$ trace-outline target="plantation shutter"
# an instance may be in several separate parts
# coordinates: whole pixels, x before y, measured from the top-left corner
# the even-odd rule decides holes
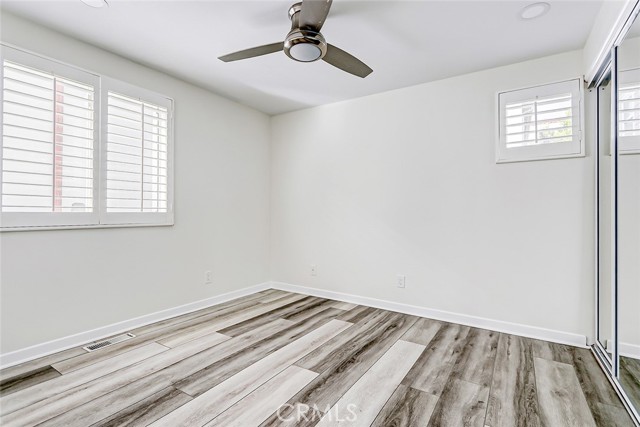
[[[98,223],[94,185],[96,133],[96,76],[33,56],[28,56],[16,50],[3,47],[2,72],[2,194],[0,207],[3,227],[27,225],[43,226],[52,225],[83,225]]]
[[[640,153],[640,69],[632,69],[619,72],[618,105],[618,147],[620,154],[625,154]]]
[[[166,223],[171,208],[169,197],[169,133],[170,101],[156,95],[141,93],[140,89],[130,87],[124,83],[111,80],[106,82],[106,129],[106,177],[104,186],[105,196],[104,216],[107,223],[112,221],[130,223]]]
[[[573,80],[506,92],[498,93],[499,137],[496,156],[498,162],[533,160],[545,158],[566,157],[584,154],[581,129],[582,114],[581,109],[581,80]]]

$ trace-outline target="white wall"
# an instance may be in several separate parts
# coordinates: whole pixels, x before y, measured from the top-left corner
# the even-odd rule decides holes
[[[199,88],[78,41],[27,22],[3,12],[1,40],[6,42],[168,95],[175,99],[175,227],[165,227],[88,230],[11,232],[0,234],[0,282],[2,353],[179,305],[263,282],[268,280],[269,118],[263,114],[225,99]],[[204,285],[204,270],[214,270],[214,285]]]
[[[581,76],[583,61],[581,50],[352,100],[272,117],[271,218],[271,278],[284,282],[590,336],[593,329],[593,157],[505,164],[495,164],[495,92]],[[406,289],[395,288],[396,274],[406,274]],[[312,264],[318,265],[318,276],[312,277],[309,271]]]

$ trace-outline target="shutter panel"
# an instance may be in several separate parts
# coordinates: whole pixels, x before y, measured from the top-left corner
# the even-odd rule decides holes
[[[506,104],[506,127],[505,131],[507,148],[512,148],[540,144],[549,144],[561,142],[572,142],[574,131],[572,101],[572,93],[541,97],[526,101]]]
[[[584,141],[582,137],[582,88],[583,84],[581,78],[565,81],[498,93],[498,137],[496,143],[496,159],[497,163],[569,157],[584,156]]]
[[[635,82],[637,83],[620,84],[619,93],[619,109],[618,113],[619,121],[619,136],[622,137],[640,136],[640,82]]]
[[[94,104],[94,86],[3,59],[2,191],[1,212],[40,213],[94,212]]]
[[[134,98],[109,91],[107,95],[107,146],[106,213],[168,213],[168,112],[167,108]]]

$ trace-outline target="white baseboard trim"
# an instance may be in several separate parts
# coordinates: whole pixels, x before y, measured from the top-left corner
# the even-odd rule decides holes
[[[84,332],[68,336],[7,353],[0,354],[0,369],[2,369],[71,348],[79,346],[156,322],[195,311],[271,288],[271,282],[266,282],[260,284],[175,307],[108,325]]]
[[[587,337],[583,335],[553,330],[526,325],[485,318],[400,303],[343,293],[273,281],[270,286],[275,289],[299,293],[382,309],[423,317],[485,329],[531,338],[580,347],[587,348]]]
[[[628,343],[620,342],[618,351],[621,356],[629,357],[636,359],[640,359],[640,345],[632,344]],[[611,340],[606,340],[606,350],[611,350],[613,347]]]

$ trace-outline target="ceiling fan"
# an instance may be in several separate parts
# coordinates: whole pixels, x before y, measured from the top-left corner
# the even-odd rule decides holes
[[[245,59],[282,51],[292,59],[301,62],[312,62],[320,59],[344,71],[363,78],[369,75],[373,70],[361,61],[350,54],[326,42],[320,31],[330,10],[332,0],[303,0],[302,2],[293,4],[289,10],[289,17],[292,23],[291,30],[287,35],[284,42],[268,44],[240,51],[219,57],[221,61],[228,62]]]

